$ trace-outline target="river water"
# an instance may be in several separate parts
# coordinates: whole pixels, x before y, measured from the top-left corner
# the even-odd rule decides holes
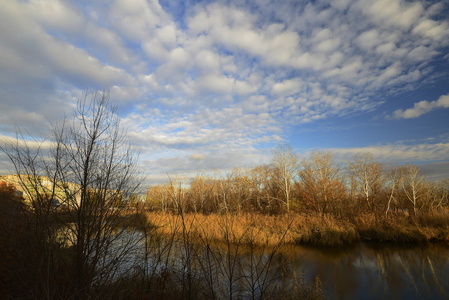
[[[229,263],[229,259],[233,260],[238,256],[238,261],[233,263],[241,269],[237,273],[242,274],[247,283],[251,273],[250,268],[262,268],[269,266],[269,275],[272,280],[279,282],[278,286],[290,287],[293,281],[298,282],[298,278],[305,278],[311,281],[317,277],[321,280],[324,297],[330,299],[449,299],[449,245],[434,244],[399,246],[394,244],[358,243],[347,247],[321,248],[298,246],[283,246],[271,257],[272,252],[266,248],[261,251],[255,250],[250,252],[243,248],[216,248],[213,252],[215,270],[224,270]],[[198,269],[204,262],[197,262],[211,256],[201,246],[187,247],[181,242],[172,242],[171,251],[162,250],[170,243],[165,242],[157,244],[150,243],[151,249],[145,264],[141,263],[146,268],[155,271],[164,269],[164,264],[169,263],[171,269],[185,269],[187,253],[193,253],[197,261],[192,263],[193,269]],[[225,281],[230,279],[222,274],[206,274],[218,282],[216,287],[229,285]],[[143,247],[133,255],[135,262],[142,261]],[[168,252],[171,259],[164,259]],[[225,290],[221,295],[227,295]],[[196,273],[203,276],[201,272]]]
[[[355,245],[342,248],[329,248],[323,249],[296,246],[278,255],[284,255],[286,260],[302,257],[290,265],[291,272],[303,272],[310,278],[318,276],[323,284],[324,293],[326,298],[339,299],[449,299],[449,247],[441,244],[432,244],[416,246],[399,246],[390,244],[384,245],[364,243],[360,243]]]

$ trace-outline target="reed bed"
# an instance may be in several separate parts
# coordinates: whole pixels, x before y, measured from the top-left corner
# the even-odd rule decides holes
[[[339,246],[364,241],[403,243],[436,242],[449,242],[449,216],[443,215],[430,215],[414,217],[403,214],[398,214],[388,219],[377,219],[371,214],[363,214],[350,220],[341,219],[329,214],[324,215],[315,213],[268,215],[250,213],[234,214],[211,214],[207,215],[196,213],[188,213],[179,215],[157,212],[148,212],[144,214],[148,221],[158,234],[168,235],[181,234],[183,230],[199,240],[205,239],[219,241],[225,239],[225,233],[232,233],[232,240],[237,243],[244,244],[248,242],[263,246],[278,244],[281,239],[284,244],[299,244],[321,246]]]

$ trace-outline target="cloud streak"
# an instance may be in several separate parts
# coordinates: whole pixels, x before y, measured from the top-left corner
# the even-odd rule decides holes
[[[449,160],[449,142],[441,142],[443,143],[425,144],[417,144],[413,145],[401,144],[385,145],[361,147],[349,148],[333,148],[327,149],[341,159],[350,160],[355,154],[362,153],[372,153],[376,160],[383,162],[391,162],[391,161],[403,163],[435,161],[440,161]]]
[[[399,109],[394,112],[394,117],[398,119],[408,119],[420,117],[422,115],[430,112],[437,109],[442,109],[449,108],[449,94],[443,95],[438,98],[439,99],[431,102],[425,100],[415,103],[413,107],[403,110]]]

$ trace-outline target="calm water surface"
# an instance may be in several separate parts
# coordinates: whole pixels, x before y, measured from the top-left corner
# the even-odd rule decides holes
[[[331,248],[315,248],[300,246],[285,246],[276,252],[270,264],[270,273],[273,279],[278,281],[280,286],[290,286],[301,277],[311,279],[318,277],[321,281],[325,297],[329,299],[449,299],[449,246],[441,244],[435,244],[400,246],[392,244],[383,244],[359,243],[351,246]],[[240,265],[245,266],[250,261],[261,261],[264,265],[268,260],[270,251],[266,249],[249,253],[244,251],[239,255]],[[183,265],[182,261],[185,257],[185,251],[180,243],[169,252],[169,267],[176,269]],[[164,268],[162,261],[155,261],[150,254],[146,264],[140,263],[148,268],[159,269]],[[131,261],[138,262],[142,257],[143,247],[132,255]],[[216,250],[215,255],[226,261],[226,248]],[[248,273],[244,266],[241,273]],[[161,249],[162,245],[158,245],[156,249]],[[201,254],[195,257],[206,257]]]
[[[380,245],[361,243],[350,247],[318,249],[295,246],[278,255],[285,256],[286,260],[298,257],[303,257],[299,260],[290,264],[290,272],[304,272],[309,279],[318,276],[321,280],[327,297],[335,299],[449,299],[449,246],[434,244],[414,246]]]

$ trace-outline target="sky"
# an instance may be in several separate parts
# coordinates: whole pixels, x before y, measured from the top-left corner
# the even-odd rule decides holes
[[[449,1],[360,0],[308,1],[195,1],[155,0],[77,1],[40,0],[26,1],[2,0],[0,4],[0,138],[14,136],[18,127],[32,137],[48,137],[48,122],[59,122],[65,114],[69,114],[85,91],[105,90],[109,92],[133,149],[140,153],[139,163],[150,184],[167,181],[167,175],[191,177],[216,171],[227,173],[234,167],[251,167],[271,162],[271,149],[282,143],[289,143],[300,157],[306,157],[312,150],[331,151],[338,162],[350,159],[357,153],[371,152],[375,160],[389,165],[415,163],[430,176],[449,176]],[[5,155],[0,153],[0,174],[15,173]]]

